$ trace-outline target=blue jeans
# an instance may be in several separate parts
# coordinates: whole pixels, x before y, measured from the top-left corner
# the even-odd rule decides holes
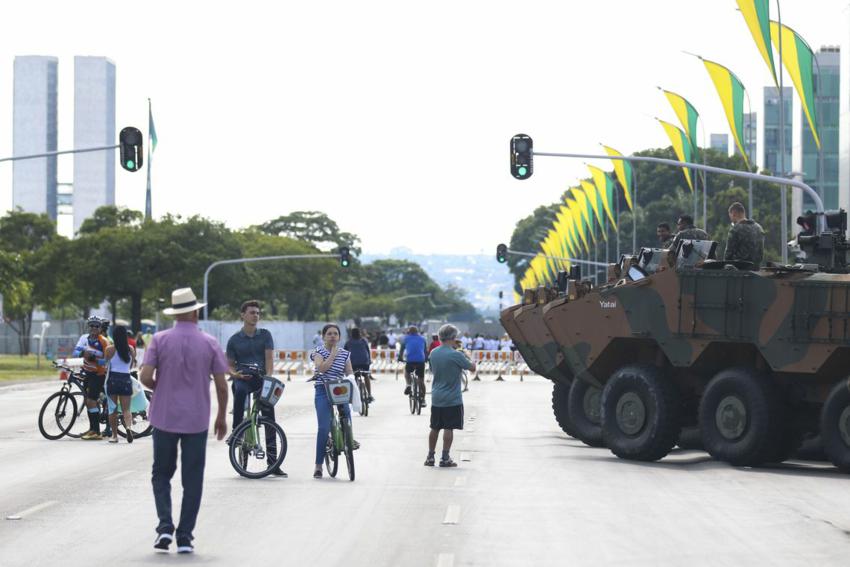
[[[181,450],[181,472],[183,492],[180,519],[176,532],[177,539],[186,538],[191,540],[201,502],[207,438],[207,431],[191,434],[172,433],[153,428],[153,452],[152,483],[155,502],[159,523],[156,530],[159,534],[166,533],[171,534],[175,532],[172,516],[171,481],[177,466],[178,442]]]
[[[317,385],[315,388],[315,403],[318,425],[318,429],[316,447],[316,459],[315,464],[319,465],[323,462],[328,438],[331,427],[333,409],[328,399],[324,385]],[[351,417],[349,406],[350,405],[346,404],[342,406],[342,413],[350,419]]]

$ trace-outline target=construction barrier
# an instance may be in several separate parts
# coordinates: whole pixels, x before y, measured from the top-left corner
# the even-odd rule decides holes
[[[526,374],[532,373],[518,351],[491,351],[477,350],[464,352],[476,365],[476,372],[473,380],[480,380],[479,375],[497,375],[496,381],[503,381],[505,376],[519,376],[521,381]],[[288,382],[292,375],[302,375],[312,374],[313,366],[309,358],[310,351],[296,350],[279,350],[277,354],[273,372],[278,375],[285,374]],[[396,379],[403,375],[405,363],[398,361],[398,352],[391,349],[371,349],[371,373],[395,374]],[[430,370],[426,365],[426,376],[430,379]]]

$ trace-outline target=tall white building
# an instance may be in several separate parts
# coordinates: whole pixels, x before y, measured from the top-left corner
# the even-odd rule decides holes
[[[116,142],[116,107],[115,103],[116,81],[116,69],[114,63],[105,57],[75,56],[74,126],[74,149],[114,145]],[[116,156],[115,150],[74,154],[73,208],[74,212],[74,234],[78,231],[84,220],[92,215],[96,209],[102,206],[115,204],[115,174]]]
[[[14,62],[13,131],[13,155],[18,156],[57,151],[57,120],[58,58],[46,56],[16,56]],[[57,213],[57,157],[53,156],[13,162],[13,208],[35,213],[46,213],[55,221]]]

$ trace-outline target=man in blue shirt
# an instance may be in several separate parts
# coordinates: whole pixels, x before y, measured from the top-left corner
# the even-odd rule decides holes
[[[438,332],[441,345],[433,350],[430,355],[430,366],[433,374],[432,389],[432,402],[429,441],[429,452],[424,466],[435,466],[435,450],[440,430],[443,430],[443,449],[439,467],[456,467],[457,465],[451,458],[449,453],[453,440],[453,430],[463,428],[462,371],[466,370],[475,371],[475,365],[460,351],[456,350],[458,329],[452,325],[442,325]]]
[[[242,422],[248,395],[262,389],[263,379],[239,372],[239,364],[258,365],[262,376],[273,373],[274,342],[271,333],[265,329],[258,328],[261,311],[259,301],[250,300],[243,303],[241,307],[242,329],[236,333],[228,340],[226,352],[231,371],[232,387],[234,396],[233,415],[233,431]],[[268,461],[272,463],[276,460],[276,439],[273,432],[267,430],[266,435],[267,445],[266,449]],[[260,412],[274,421],[274,407],[263,407]],[[286,477],[286,473],[279,468],[272,471],[274,475]]]
[[[417,327],[411,325],[401,347],[400,360],[406,362],[405,369],[405,374],[406,388],[403,395],[410,395],[412,376],[415,374],[419,383],[419,387],[421,407],[426,407],[425,398],[425,392],[426,392],[424,379],[425,373],[426,351],[426,339],[418,333]]]

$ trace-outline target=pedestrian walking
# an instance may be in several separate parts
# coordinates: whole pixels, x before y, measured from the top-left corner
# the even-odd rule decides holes
[[[443,448],[439,467],[454,467],[458,465],[449,457],[453,439],[453,430],[463,430],[462,372],[466,370],[475,371],[476,365],[461,352],[455,349],[459,329],[447,323],[439,329],[438,333],[441,344],[431,353],[429,362],[433,374],[432,387],[432,400],[428,454],[424,464],[428,466],[435,466],[435,451],[440,431],[443,431]]]
[[[759,268],[763,260],[764,240],[764,232],[760,224],[746,217],[746,210],[740,202],[735,202],[729,207],[728,212],[732,225],[729,230],[724,258],[727,261],[743,261],[752,262],[755,270]]]
[[[174,538],[175,528],[172,519],[171,481],[177,466],[178,444],[180,448],[183,495],[179,522],[176,532],[178,554],[194,552],[193,533],[201,501],[208,429],[210,421],[210,375],[214,380],[217,398],[217,413],[214,425],[214,434],[218,440],[223,440],[227,430],[226,417],[228,394],[225,376],[228,371],[228,363],[217,341],[198,328],[198,310],[206,305],[199,302],[190,287],[172,291],[171,306],[162,312],[177,319],[174,328],[156,333],[149,343],[140,375],[142,384],[153,391],[149,412],[149,420],[153,427],[153,453],[152,482],[154,498],[159,522],[154,546],[157,551],[167,552]]]
[[[227,341],[226,354],[230,368],[233,395],[232,426],[234,432],[243,420],[247,399],[249,395],[259,391],[263,385],[263,377],[273,371],[274,342],[271,334],[267,329],[259,328],[258,324],[261,317],[261,308],[258,300],[249,300],[241,303],[240,314],[244,326]],[[265,426],[266,460],[271,465],[277,461],[277,440],[272,426]],[[239,369],[240,365],[256,365],[260,371],[260,376],[242,373]],[[260,413],[275,422],[275,411],[273,406],[262,405]],[[284,477],[289,476],[279,467],[272,469],[271,474]],[[228,444],[232,439],[228,438]]]
[[[106,394],[108,399],[109,423],[112,435],[108,443],[118,443],[117,422],[119,403],[122,410],[127,442],[133,443],[131,401],[133,393],[132,382],[130,372],[135,356],[135,350],[129,343],[128,335],[126,327],[119,325],[113,328],[113,346],[107,348],[107,354],[110,359],[108,377],[106,383]]]
[[[326,324],[321,332],[323,344],[317,347],[310,355],[316,373],[314,377],[315,385],[314,403],[316,411],[318,424],[314,478],[322,478],[322,464],[331,424],[333,410],[324,385],[326,381],[341,379],[346,375],[353,374],[349,351],[339,347],[339,343],[341,335],[339,327],[334,324]],[[349,404],[341,406],[346,417],[351,418]]]

